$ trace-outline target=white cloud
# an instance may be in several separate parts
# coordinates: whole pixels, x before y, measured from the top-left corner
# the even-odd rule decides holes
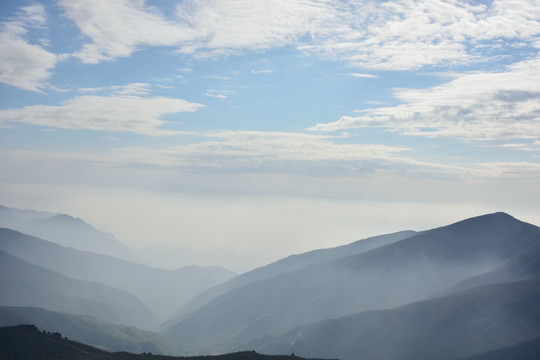
[[[296,43],[300,37],[313,31],[330,18],[335,11],[328,1],[318,0],[289,1],[285,0],[250,1],[245,0],[208,0],[204,1],[187,1],[178,6],[177,13],[180,19],[184,21],[203,35],[202,39],[191,44],[189,48],[183,49],[186,53],[197,51],[225,51],[249,49],[254,50],[266,49]]]
[[[360,78],[377,78],[377,76],[372,74],[360,73],[349,73],[348,75],[353,77]]]
[[[198,37],[194,30],[179,23],[175,24],[169,21],[153,7],[145,6],[144,1],[122,0],[61,0],[60,3],[69,18],[73,20],[84,35],[90,38],[92,42],[85,44],[81,50],[74,55],[86,63],[96,63],[106,60],[111,60],[117,57],[125,57],[130,55],[140,46],[146,45],[151,46],[174,46],[184,41],[188,41]]]
[[[131,83],[126,85],[119,85],[103,87],[91,88],[79,88],[78,91],[85,93],[98,93],[108,95],[137,96],[148,95],[150,92],[150,83]]]
[[[513,1],[497,0],[483,4],[474,5],[470,2],[433,0],[429,1],[399,1],[372,2],[350,2],[347,13],[340,13],[341,30],[333,32],[330,36],[323,36],[311,43],[301,44],[300,48],[335,60],[346,61],[361,68],[387,70],[410,70],[432,65],[436,66],[488,61],[497,55],[488,55],[489,51],[502,47],[516,46],[525,48],[536,43],[540,34],[540,12],[537,3],[533,0]],[[492,42],[500,39],[503,42]]]
[[[167,122],[162,119],[165,115],[186,112],[192,112],[198,110],[203,105],[179,99],[160,97],[144,97],[123,95],[103,96],[89,95],[74,98],[65,102],[58,106],[40,105],[28,106],[16,109],[0,110],[0,124],[17,123],[27,123],[47,127],[67,129],[79,129],[114,132],[129,132],[153,136],[160,136],[177,134],[177,131],[166,130],[160,128]]]
[[[402,181],[432,181],[446,183],[454,183],[497,180],[540,181],[540,164],[534,162],[516,161],[467,162],[455,165],[438,163],[415,159],[408,147],[377,144],[361,144],[345,142],[346,138],[314,134],[279,132],[239,131],[223,131],[202,133],[185,133],[179,145],[155,147],[121,147],[111,148],[99,153],[7,151],[0,156],[5,163],[21,166],[42,166],[48,168],[73,168],[82,167],[85,172],[92,168],[105,173],[111,169],[121,168],[125,176],[134,173],[144,176],[139,170],[143,165],[147,178],[163,172],[164,177],[209,175],[208,174],[236,176],[259,176],[271,178],[292,178],[299,177],[313,181],[317,179],[358,179],[394,183],[398,179]],[[208,180],[208,184],[212,184],[213,180]]]
[[[273,72],[273,70],[269,69],[266,69],[262,70],[251,70],[251,73],[254,74],[269,74]]]
[[[44,88],[48,87],[46,81],[50,78],[52,74],[50,70],[54,68],[60,57],[46,50],[41,46],[37,44],[31,44],[26,37],[29,28],[40,28],[46,23],[45,11],[43,5],[33,5],[31,6],[23,7],[16,18],[0,24],[0,82],[26,90],[42,92]]]
[[[410,150],[404,147],[372,144],[341,143],[342,137],[314,134],[279,132],[243,131],[220,131],[201,133],[186,133],[181,145],[161,147],[123,147],[110,149],[104,154],[64,153],[45,152],[41,155],[31,151],[11,151],[4,154],[9,159],[16,162],[52,162],[56,161],[67,162],[90,162],[108,164],[118,164],[122,163],[141,164],[169,168],[191,169],[201,171],[226,171],[244,173],[274,172],[283,173],[311,172],[316,173],[321,169],[330,167],[352,170],[351,165],[358,167],[365,166],[367,173],[373,169],[387,167],[387,162],[406,162],[410,164],[415,163],[399,155]],[[329,176],[340,176],[345,174],[340,172],[325,174]],[[309,166],[302,168],[298,165],[303,163]],[[84,127],[91,128],[91,124]]]
[[[19,21],[31,27],[41,28],[46,22],[46,14],[43,5],[39,4],[35,4],[28,6],[22,7],[20,14]]]
[[[219,80],[230,80],[230,77],[226,76],[214,75],[206,75],[205,78]]]
[[[472,73],[456,75],[453,80],[438,86],[424,89],[395,89],[395,97],[404,103],[397,106],[365,109],[363,115],[355,117],[345,116],[334,122],[316,125],[308,130],[317,131],[334,131],[357,128],[379,127],[409,135],[426,136],[452,136],[467,140],[526,139],[540,139],[540,58],[535,58],[509,66],[506,71],[495,73]]]
[[[167,16],[140,0],[63,0],[59,3],[85,36],[91,39],[77,54],[84,62],[94,63],[130,55],[141,46],[167,46],[176,48],[178,52],[198,58],[212,58],[242,54],[246,51],[257,51],[290,45],[295,46],[300,50],[367,69],[398,70],[418,69],[424,66],[439,66],[487,61],[498,54],[487,54],[500,47],[516,47],[525,49],[538,43],[540,12],[534,0],[496,0],[481,5],[459,0],[445,1],[441,0],[354,1],[303,0],[299,1],[277,0],[254,1],[248,0],[186,0],[177,5],[176,12]]]
[[[475,169],[471,169],[471,171],[474,175],[488,179],[509,179],[532,180],[540,180],[540,163],[528,162],[501,162],[480,163]]]
[[[223,131],[200,134],[192,134],[200,138],[196,141],[181,145],[157,148],[129,147],[111,149],[111,158],[134,164],[142,164],[197,173],[217,173],[253,175],[265,174],[271,176],[305,176],[315,178],[331,178],[354,177],[359,175],[376,176],[380,178],[400,176],[416,178],[429,174],[429,177],[456,178],[465,174],[464,170],[456,167],[415,160],[404,155],[410,149],[405,147],[376,144],[368,144],[346,143],[344,138],[324,135],[280,132],[240,131]]]
[[[222,90],[216,89],[209,89],[203,94],[206,96],[221,99],[226,99],[231,95],[235,93],[236,92],[232,90],[220,89]]]

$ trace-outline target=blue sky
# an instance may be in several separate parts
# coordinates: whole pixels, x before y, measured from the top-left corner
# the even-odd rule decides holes
[[[0,200],[4,205],[71,213],[117,234],[123,241],[137,248],[153,245],[264,253],[267,259],[292,252],[344,243],[369,235],[406,228],[427,228],[485,212],[504,210],[525,221],[540,219],[540,46],[540,5],[535,1],[441,1],[213,0],[195,1],[62,0],[2,2],[0,10]]]

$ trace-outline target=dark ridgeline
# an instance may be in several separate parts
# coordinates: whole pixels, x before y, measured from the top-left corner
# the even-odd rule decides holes
[[[92,317],[51,311],[36,307],[22,307],[0,306],[0,326],[14,326],[20,324],[33,324],[43,331],[60,333],[72,340],[91,345],[103,350],[112,351],[124,351],[134,353],[151,352],[155,354],[180,355],[178,349],[172,344],[155,333],[131,327],[104,322]]]
[[[155,355],[148,351],[138,354],[123,352],[110,353],[96,348],[67,339],[60,333],[41,332],[35,325],[20,325],[9,327],[0,327],[0,360],[58,360],[62,359],[93,360],[130,360],[134,359],[163,360],[181,359],[186,360],[304,360],[293,355],[287,356],[272,356],[260,354],[253,351],[240,352],[214,356],[186,357],[178,357]]]

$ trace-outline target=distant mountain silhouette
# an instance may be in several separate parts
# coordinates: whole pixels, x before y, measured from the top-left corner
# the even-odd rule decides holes
[[[370,311],[299,327],[281,336],[262,338],[245,345],[264,353],[286,353],[293,352],[302,356],[331,356],[346,360],[360,359],[367,360],[383,359],[408,360],[452,359],[471,355],[497,348],[513,345],[522,341],[540,337],[540,278],[531,280],[474,287],[448,296],[415,303],[389,310]],[[540,359],[540,346],[534,350]]]
[[[168,322],[161,328],[160,333],[178,344],[185,351],[195,353],[208,353],[232,351],[242,344],[266,335],[276,335],[301,325],[369,310],[386,309],[436,296],[446,289],[470,277],[490,271],[516,257],[540,249],[540,228],[517,220],[504,213],[495,213],[469,219],[447,226],[423,232],[396,242],[353,255],[283,273],[231,289],[195,311]]]
[[[301,358],[293,355],[289,356],[272,356],[259,354],[253,351],[233,353],[208,357],[166,357],[158,355],[154,355],[147,352],[142,354],[133,354],[125,352],[110,353],[78,342],[66,339],[62,333],[45,333],[32,324],[22,324],[17,326],[5,327],[0,327],[0,359],[35,360],[53,360],[66,359],[89,360],[133,360],[137,359],[146,360],[163,360],[167,359],[174,360],[206,360],[210,359],[215,360],[304,360]]]
[[[35,324],[39,329],[54,333],[58,332],[70,339],[109,351],[125,351],[134,353],[151,352],[155,354],[178,355],[179,353],[175,346],[153,332],[140,330],[136,328],[113,324],[97,320],[96,318],[51,311],[35,307],[5,307],[0,307],[0,326],[15,326],[19,324]]]
[[[213,267],[200,268],[196,266],[192,266],[174,270],[157,269],[99,254],[67,248],[54,243],[8,229],[0,229],[0,250],[22,259],[30,263],[55,271],[71,278],[97,282],[133,293],[147,305],[156,316],[162,320],[171,316],[177,309],[203,290],[227,280],[237,274],[223,268]]]
[[[27,262],[4,252],[0,250],[0,290],[0,305],[7,306],[30,306],[41,307],[51,310],[91,316],[104,321],[141,327],[148,327],[155,323],[155,319],[148,308],[137,298],[133,294],[98,283],[73,279],[67,277],[61,274]]]
[[[0,206],[0,227],[10,228],[18,231],[60,244],[67,247],[109,255],[128,260],[133,259],[135,255],[130,249],[123,244],[112,234],[100,231],[78,218],[75,218],[66,214],[56,214],[31,210],[22,210]]]

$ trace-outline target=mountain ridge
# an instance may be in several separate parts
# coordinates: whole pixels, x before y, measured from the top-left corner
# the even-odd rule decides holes
[[[326,353],[344,360],[362,359],[367,360],[384,358],[398,360],[414,359],[419,360],[460,358],[493,349],[494,343],[499,347],[512,346],[522,341],[537,338],[540,334],[540,277],[534,279],[514,282],[484,285],[469,289],[445,296],[404,305],[393,309],[368,311],[356,314],[305,325],[279,336],[262,338],[244,345],[266,353],[285,352],[293,351],[301,356],[309,356],[314,353],[324,357]]]
[[[62,214],[10,208],[0,205],[0,227],[8,228],[53,242],[63,246],[70,247],[81,250],[94,252],[128,260],[134,259],[135,255],[131,249],[117,239],[113,234],[100,231],[93,226],[80,219],[67,214]]]
[[[55,243],[9,229],[0,228],[0,249],[33,264],[55,271],[71,278],[102,283],[134,294],[146,304],[158,318],[162,319],[173,314],[180,304],[184,303],[204,289],[233,277],[236,274],[223,268],[215,267],[204,268],[195,266],[189,266],[173,270],[154,268],[105,255],[61,246]]]
[[[178,341],[183,347],[195,353],[210,352],[222,352],[234,349],[241,344],[266,334],[278,334],[298,325],[360,312],[360,311],[390,308],[434,296],[441,291],[469,277],[485,273],[520,253],[540,247],[540,228],[520,221],[507,214],[498,212],[467,219],[445,226],[425,231],[402,240],[357,254],[283,274],[230,290],[194,312],[162,326],[158,332],[173,341]]]
[[[386,244],[401,240],[410,236],[417,234],[417,232],[408,230],[383,235],[375,236],[360,240],[355,241],[349,244],[327,249],[318,249],[299,254],[291,255],[267,265],[237,276],[223,283],[204,291],[187,304],[176,313],[177,318],[198,309],[217,297],[235,288],[266,279],[288,272],[319,263],[331,261],[346,254],[361,252]]]
[[[41,307],[54,311],[61,311],[92,316],[100,320],[141,327],[152,326],[157,321],[148,308],[133,294],[99,283],[69,278],[59,273],[40,266],[33,265],[21,259],[4,252],[0,251],[0,286],[3,290],[0,294],[0,305],[9,306],[32,306]]]

